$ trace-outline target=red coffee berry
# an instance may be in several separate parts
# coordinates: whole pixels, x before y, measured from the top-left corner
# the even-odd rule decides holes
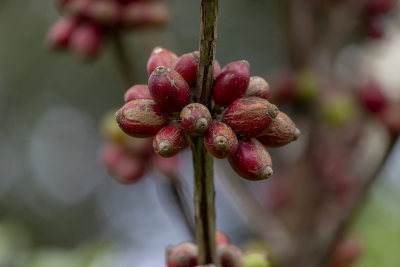
[[[149,78],[148,84],[150,93],[152,97],[159,107],[163,110],[171,113],[175,112],[179,112],[185,106],[190,103],[190,89],[188,85],[181,75],[175,71],[166,67],[162,66],[158,66],[152,73]]]
[[[367,0],[365,5],[366,11],[367,11],[369,15],[379,15],[388,13],[394,6],[395,2],[396,1],[390,0]]]
[[[348,237],[344,239],[340,241],[339,241],[335,248],[331,261],[331,264],[328,266],[335,267],[345,267],[352,266],[359,258],[362,252],[362,246],[361,242],[353,237]]]
[[[173,67],[173,69],[179,73],[185,80],[188,84],[190,88],[192,88],[196,87],[197,74],[199,58],[200,56],[198,51],[193,52],[185,54],[179,57],[177,61],[175,63]],[[214,63],[214,78],[218,75],[221,70],[219,63],[215,60]]]
[[[271,158],[268,152],[264,146],[255,138],[244,140],[240,140],[239,143],[238,148],[234,154],[229,158],[229,162],[231,166],[235,171],[239,175],[244,178],[249,180],[256,181],[267,179],[271,176],[273,172],[272,167],[272,163]]]
[[[68,17],[64,17],[55,23],[51,28],[47,36],[46,40],[50,47],[54,49],[64,49],[68,47],[73,31],[75,30],[78,24],[78,20],[76,18]]]
[[[70,47],[81,59],[86,60],[90,60],[95,58],[99,53],[101,49],[102,43],[101,34],[99,29],[93,24],[85,23],[78,26],[74,31],[71,37]]]
[[[218,61],[216,60],[214,60],[214,70],[213,68],[214,72],[214,77],[216,77],[220,74],[221,70],[221,67]]]
[[[243,265],[243,255],[241,251],[238,247],[231,245],[222,245],[224,246],[219,246],[217,249],[218,256],[220,257],[222,267],[242,267]]]
[[[185,242],[175,247],[171,247],[167,248],[167,266],[170,267],[193,267],[197,265],[198,251],[198,249],[196,245],[192,243],[188,242]]]
[[[249,84],[244,95],[244,96],[248,97],[252,96],[259,97],[267,100],[270,94],[270,89],[269,85],[266,80],[261,77],[257,76],[251,76],[250,79]]]
[[[173,69],[179,73],[185,80],[188,83],[189,87],[194,88],[196,85],[197,72],[199,59],[199,52],[195,51],[195,52],[185,54],[179,57],[173,66]]]
[[[189,134],[194,135],[202,135],[207,130],[209,126],[212,122],[212,118],[210,113],[207,107],[199,103],[191,103],[183,108],[180,114],[180,118],[181,120],[180,124],[184,131]]]
[[[157,106],[153,100],[145,99],[137,99],[127,103],[120,109],[116,113],[116,119],[119,125],[124,132],[132,136],[137,137],[148,137],[154,135],[162,128],[168,124],[169,120],[161,111]]]
[[[122,16],[122,24],[126,27],[131,29],[135,29],[147,27],[158,27],[162,26],[166,24],[169,18],[168,8],[167,8],[166,4],[161,1],[153,1],[155,2],[147,1],[135,1],[128,3],[124,6]]]
[[[216,78],[213,88],[213,94],[214,100],[217,105],[225,106],[229,104],[238,98],[242,97],[245,93],[249,83],[250,77],[250,66],[248,62],[244,60],[241,61],[233,62],[229,64],[224,67]]]
[[[291,119],[283,112],[279,112],[277,117],[273,120],[268,128],[263,132],[256,138],[264,145],[270,147],[280,147],[288,144],[293,141],[297,140],[301,133],[299,129],[297,129],[295,125]]]
[[[229,245],[230,242],[229,241],[228,237],[223,233],[219,231],[216,231],[216,243],[217,247],[219,247],[225,245]]]
[[[162,157],[167,158],[174,156],[182,150],[188,145],[186,137],[183,130],[178,126],[174,125],[172,126],[167,126],[161,129],[155,136],[153,140],[153,147],[155,152]]]
[[[144,174],[145,169],[145,165],[141,159],[127,152],[124,148],[117,144],[113,143],[109,143],[103,147],[101,151],[101,155],[102,161],[113,178],[117,181],[123,184],[131,184],[135,182],[141,178]]]
[[[161,47],[155,47],[152,52],[147,63],[147,71],[148,75],[151,75],[155,69],[159,66],[163,66],[169,68],[171,68],[175,62],[178,58],[175,53]]]
[[[204,140],[206,148],[213,156],[220,159],[225,158],[233,154],[236,150],[238,146],[238,141],[234,131],[227,125],[220,122],[216,122],[211,124],[207,131],[206,131]]]
[[[365,23],[365,30],[368,37],[372,39],[376,39],[378,40],[383,38],[385,34],[385,31],[384,22],[382,18],[378,17],[377,18],[373,17],[374,18],[369,18]]]
[[[120,22],[121,14],[121,5],[116,1],[93,1],[90,5],[88,9],[88,15],[91,19],[97,23],[102,24],[100,25],[111,26],[115,25]]]
[[[266,100],[258,97],[246,97],[242,98],[239,98],[229,105],[223,117],[224,121],[237,133],[242,136],[247,137],[254,137],[260,134],[268,128],[273,119],[275,119],[279,112],[276,106],[270,103]]]
[[[382,87],[376,82],[371,80],[365,84],[360,88],[359,95],[360,100],[364,107],[368,110],[374,113],[376,113],[382,111],[387,105],[388,101],[385,95],[384,94]]]
[[[140,99],[152,99],[150,92],[147,85],[135,85],[127,90],[124,96],[124,99],[125,103],[129,102],[133,100]]]

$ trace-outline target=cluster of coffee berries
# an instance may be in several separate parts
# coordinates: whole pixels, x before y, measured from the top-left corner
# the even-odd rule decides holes
[[[106,141],[100,152],[101,161],[106,167],[111,176],[117,181],[123,184],[131,184],[142,178],[146,171],[152,166],[156,167],[157,170],[168,177],[176,176],[176,167],[178,164],[178,158],[174,157],[166,159],[159,156],[154,153],[152,147],[152,142],[151,138],[136,138],[126,135],[118,126],[112,113],[106,115],[102,122],[101,129],[103,137]]]
[[[395,0],[367,0],[364,5],[363,24],[364,29],[367,36],[374,39],[379,39],[383,37],[385,33],[385,27],[384,22],[388,14],[394,9],[396,2]]]
[[[196,244],[188,242],[184,242],[177,246],[167,248],[167,267],[193,267],[198,266],[198,249]],[[229,240],[226,235],[221,232],[217,231],[216,234],[216,239],[217,253],[222,267],[243,267],[243,255],[240,249],[235,246],[230,244]]]
[[[287,144],[297,139],[300,133],[291,119],[274,105],[266,100],[270,93],[268,84],[263,78],[255,76],[250,77],[250,67],[248,61],[238,61],[227,64],[221,71],[218,62],[214,63],[213,104],[211,111],[205,106],[196,102],[197,96],[195,88],[199,57],[199,52],[185,54],[178,58],[173,52],[157,46],[153,51],[147,63],[147,72],[150,76],[147,85],[135,85],[126,92],[125,99],[125,105],[117,111],[116,116],[117,121],[123,131],[134,137],[145,137],[154,136],[153,143],[154,151],[162,157],[172,157],[188,146],[187,136],[204,136],[204,144],[208,151],[216,158],[228,158],[233,169],[242,177],[251,180],[262,180],[268,178],[272,175],[272,165],[271,158],[265,146],[272,147],[279,147]]]
[[[158,27],[164,25],[168,19],[168,10],[166,4],[163,0],[65,0],[57,0],[58,9],[63,13],[63,17],[56,22],[49,31],[47,38],[48,43],[53,49],[62,50],[70,49],[81,58],[86,60],[93,59],[98,55],[101,50],[104,39],[114,31],[124,29],[129,30],[138,29],[146,27]]]

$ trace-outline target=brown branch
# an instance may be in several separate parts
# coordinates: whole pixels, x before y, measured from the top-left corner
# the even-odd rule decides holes
[[[337,226],[331,235],[331,237],[327,244],[326,249],[323,251],[322,256],[320,261],[322,266],[326,266],[334,249],[337,242],[341,239],[353,220],[354,216],[365,201],[372,187],[378,179],[382,170],[384,167],[387,160],[391,154],[395,145],[397,140],[397,136],[392,135],[390,138],[389,144],[377,168],[366,181],[354,197],[353,200],[348,207],[343,213],[338,221]]]
[[[125,82],[127,87],[133,86],[135,81],[134,74],[134,73],[131,62],[130,63],[128,53],[122,39],[121,33],[117,31],[111,36],[111,42],[113,47],[114,55],[119,72],[121,76]]]
[[[194,170],[194,198],[195,212],[196,234],[196,239],[199,250],[198,264],[201,265],[213,263],[219,265],[216,249],[215,238],[215,195],[213,171],[213,159],[204,146],[204,137],[189,137],[192,151]],[[217,19],[218,9],[218,0],[202,0],[201,4],[200,39],[200,57],[197,78],[197,90],[200,94],[201,103],[211,109],[211,103],[213,76],[213,64],[215,56],[216,46]]]

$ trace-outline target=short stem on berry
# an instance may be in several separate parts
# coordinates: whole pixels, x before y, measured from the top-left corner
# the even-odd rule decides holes
[[[198,265],[213,264],[219,267],[219,263],[216,251],[215,236],[215,196],[213,166],[213,158],[206,149],[204,143],[204,137],[191,137],[190,140],[193,157],[194,171],[194,198],[195,212],[196,234],[196,239],[199,251]],[[200,92],[200,102],[210,109],[211,105],[213,74],[213,64],[215,56],[216,46],[217,19],[218,7],[218,0],[202,0],[201,5],[200,40],[200,57],[197,76],[197,92]]]
[[[133,85],[135,81],[133,68],[128,56],[128,53],[124,45],[124,43],[121,35],[119,32],[115,32],[111,37],[111,43],[112,41],[114,55],[118,69],[121,75],[125,82],[127,87],[129,87]]]

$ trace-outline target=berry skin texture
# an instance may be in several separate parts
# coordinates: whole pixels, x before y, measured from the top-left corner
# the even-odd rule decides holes
[[[236,152],[229,158],[229,162],[234,171],[239,175],[244,178],[249,180],[256,181],[267,179],[273,174],[271,157],[265,147],[255,138],[244,140],[240,140],[238,148]]]
[[[217,252],[219,257],[220,257],[222,267],[243,267],[243,255],[241,251],[238,247],[231,245],[222,245],[217,248]]]
[[[268,128],[271,123],[273,119],[275,119],[279,112],[277,107],[266,100],[258,97],[245,97],[243,98],[239,98],[229,105],[223,117],[224,120],[235,132],[244,137],[255,137],[259,135]]]
[[[230,243],[228,238],[225,234],[220,231],[216,231],[216,243],[217,247],[219,247],[225,245],[229,245]]]
[[[185,81],[180,74],[173,70],[163,66],[159,66],[152,73],[149,78],[148,84],[150,93],[152,97],[157,104],[163,111],[171,113],[178,112],[190,102],[190,89],[188,85]]]
[[[152,52],[147,63],[147,71],[148,75],[151,75],[155,69],[159,66],[163,66],[167,68],[172,68],[173,65],[178,58],[176,54],[168,50],[161,47],[155,47]]]
[[[91,60],[98,56],[102,46],[102,42],[100,30],[93,24],[86,23],[82,24],[75,29],[71,37],[70,46],[71,50],[75,52],[78,56],[80,58],[84,60]]]
[[[207,107],[199,103],[191,103],[183,108],[180,114],[180,118],[181,120],[180,124],[184,131],[189,134],[194,136],[203,135],[204,133],[212,122],[212,118],[210,113]]]
[[[200,56],[198,51],[193,52],[185,54],[179,57],[173,66],[173,69],[179,73],[185,80],[188,84],[190,88],[192,88],[196,87],[197,78],[198,64]],[[220,73],[221,69],[221,68],[219,64],[215,59],[214,64],[214,77],[215,77]]]
[[[167,248],[167,266],[170,267],[193,267],[197,266],[198,250],[197,246],[194,244],[189,242],[185,242],[175,247],[171,247]]]
[[[212,123],[206,132],[204,140],[206,148],[214,157],[221,159],[225,158],[233,154],[237,149],[238,145],[238,141],[234,131],[227,125],[223,123],[219,122],[214,122],[216,123]]]
[[[273,120],[267,130],[262,133],[257,138],[262,144],[268,147],[280,147],[288,144],[293,141],[297,140],[301,133],[299,129],[297,129],[295,125],[291,119],[283,112],[279,112],[277,117]]]
[[[224,106],[228,105],[236,99],[242,97],[245,93],[249,83],[250,79],[250,66],[248,62],[243,60],[243,61],[232,62],[224,67],[216,78],[213,88],[213,96],[214,100],[217,105]]]
[[[156,105],[153,100],[145,99],[137,99],[127,103],[120,109],[116,113],[116,119],[121,129],[126,133],[134,137],[147,137],[155,135],[159,130],[168,124],[169,120],[161,111]]]
[[[197,73],[198,68],[199,56],[199,52],[195,51],[197,52],[188,53],[183,55],[178,58],[173,67],[173,69],[179,73],[185,80],[188,84],[190,88],[192,88],[196,86]]]
[[[47,36],[46,40],[49,46],[54,49],[65,49],[68,47],[72,34],[76,28],[78,24],[78,20],[74,18],[67,17],[61,19],[54,24],[50,30]]]
[[[186,137],[183,131],[179,126],[174,125],[172,126],[167,126],[161,129],[155,136],[153,140],[153,147],[155,152],[162,157],[167,158],[174,156],[186,147],[188,144]]]
[[[259,97],[267,100],[270,95],[270,89],[269,85],[266,80],[261,77],[257,76],[252,76],[251,78],[250,76],[250,81],[245,93],[244,96],[248,97],[253,96]]]
[[[124,96],[124,100],[126,104],[127,103],[133,100],[140,99],[152,99],[150,92],[147,85],[135,85],[127,90]]]

